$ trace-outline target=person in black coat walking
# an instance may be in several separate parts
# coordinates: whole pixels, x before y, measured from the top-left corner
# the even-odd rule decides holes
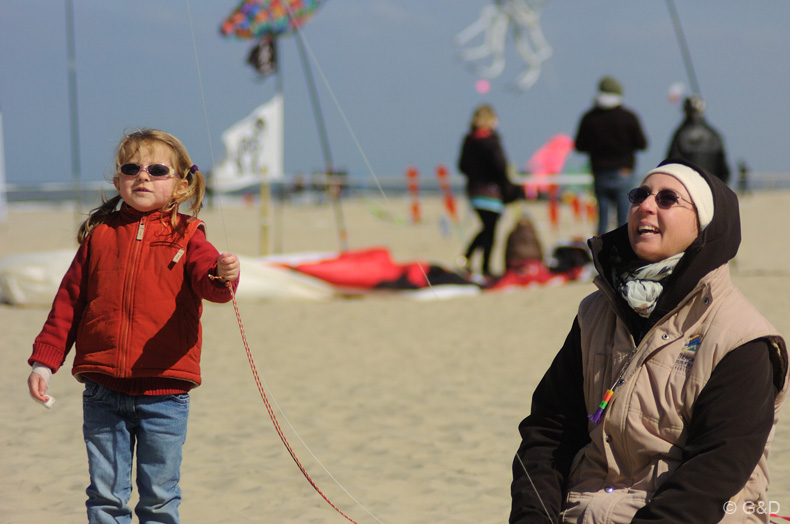
[[[491,277],[490,259],[495,239],[497,223],[504,209],[505,201],[515,200],[518,189],[509,180],[507,174],[507,160],[497,132],[498,120],[493,108],[487,105],[481,105],[474,112],[469,132],[464,138],[458,163],[459,171],[467,177],[466,193],[472,207],[478,215],[482,223],[482,228],[470,242],[462,261],[467,271],[472,272],[471,259],[476,251],[482,251],[481,271],[484,277]]]

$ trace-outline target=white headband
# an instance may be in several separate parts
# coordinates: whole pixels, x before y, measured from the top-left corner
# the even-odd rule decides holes
[[[710,186],[700,173],[684,164],[670,163],[658,167],[648,172],[645,179],[651,175],[656,174],[667,174],[679,180],[684,186],[688,192],[696,208],[701,231],[705,229],[710,223],[714,215],[714,205],[712,192]]]

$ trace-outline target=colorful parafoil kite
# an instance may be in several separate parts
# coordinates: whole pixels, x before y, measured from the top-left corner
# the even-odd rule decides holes
[[[307,23],[311,18],[323,0],[243,0],[222,24],[220,31],[225,36],[233,35],[242,39],[259,39],[265,37],[275,37],[288,34]]]

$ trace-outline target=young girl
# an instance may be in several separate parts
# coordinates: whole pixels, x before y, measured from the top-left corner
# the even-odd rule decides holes
[[[31,397],[45,403],[50,377],[61,367],[72,345],[76,347],[72,374],[85,385],[83,397],[84,432],[91,480],[86,504],[89,522],[132,522],[130,499],[133,457],[136,448],[137,480],[140,500],[134,511],[141,522],[178,523],[180,465],[187,428],[190,389],[201,384],[200,368],[202,299],[222,303],[232,299],[226,282],[236,289],[240,270],[237,255],[219,253],[207,240],[203,223],[197,219],[205,189],[205,181],[178,138],[159,130],[141,130],[125,136],[118,146],[113,182],[119,194],[91,212],[78,232],[79,249],[58,290],[45,325],[35,340],[29,362],[34,368],[27,381]],[[179,213],[179,204],[190,200],[192,217]]]

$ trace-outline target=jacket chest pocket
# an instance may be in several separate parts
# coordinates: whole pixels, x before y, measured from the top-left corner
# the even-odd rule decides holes
[[[686,402],[685,394],[688,376],[682,371],[677,371],[672,360],[652,359],[644,363],[632,379],[634,382],[627,400],[628,406],[627,425],[637,425],[644,430],[643,437],[648,438],[656,438],[666,443],[667,446],[680,445],[685,441],[685,431],[688,420],[684,414]]]

